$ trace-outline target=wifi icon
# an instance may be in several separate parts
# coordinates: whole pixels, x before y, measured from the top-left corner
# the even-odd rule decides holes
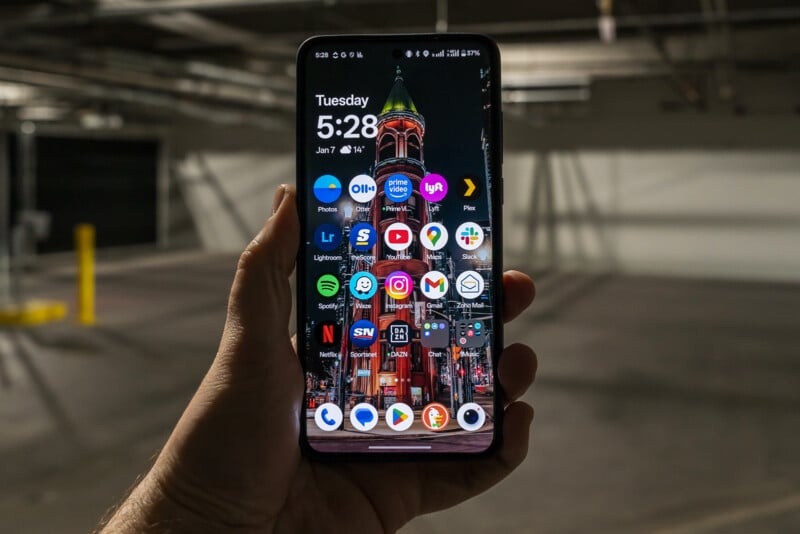
[[[322,297],[329,298],[334,296],[339,292],[340,286],[338,278],[332,274],[324,274],[317,279],[316,286],[318,292]]]

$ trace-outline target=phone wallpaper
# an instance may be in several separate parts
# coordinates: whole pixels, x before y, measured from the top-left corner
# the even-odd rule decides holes
[[[303,199],[306,211],[304,272],[299,272],[305,331],[300,331],[306,374],[306,434],[311,447],[324,452],[397,453],[483,452],[492,442],[494,422],[494,312],[492,260],[491,117],[489,57],[484,49],[475,57],[431,57],[451,45],[414,46],[410,57],[392,58],[392,44],[356,43],[343,47],[320,46],[310,51],[306,69]],[[331,59],[331,49],[346,59]]]

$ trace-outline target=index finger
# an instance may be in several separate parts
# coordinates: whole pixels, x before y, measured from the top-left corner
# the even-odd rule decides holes
[[[521,313],[531,304],[535,297],[536,292],[534,283],[529,276],[521,272],[513,270],[505,271],[503,276],[504,292],[504,297],[503,316],[504,322],[508,322],[514,319]]]

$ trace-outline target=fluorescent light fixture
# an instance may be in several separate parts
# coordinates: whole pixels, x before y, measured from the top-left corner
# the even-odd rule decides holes
[[[63,119],[71,110],[67,107],[48,105],[33,105],[20,108],[17,113],[18,119],[25,121],[42,122],[57,121]]]

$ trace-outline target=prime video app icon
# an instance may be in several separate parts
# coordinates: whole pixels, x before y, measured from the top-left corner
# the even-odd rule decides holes
[[[340,181],[332,175],[327,174],[319,177],[315,182],[313,188],[313,192],[316,198],[321,202],[327,204],[335,202],[340,196],[342,192],[342,187]]]
[[[411,181],[407,176],[398,173],[392,175],[387,178],[384,184],[384,192],[386,197],[393,202],[404,202],[411,196],[413,189],[413,185]]]

